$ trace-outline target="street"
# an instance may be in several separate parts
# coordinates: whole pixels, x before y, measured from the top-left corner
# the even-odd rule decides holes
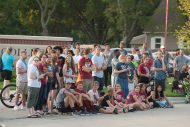
[[[190,117],[190,105],[188,104],[175,104],[175,108],[171,109],[154,109],[146,111],[139,111],[132,113],[121,114],[115,115],[111,115],[101,114],[95,115],[77,116],[61,115],[45,116],[41,118],[26,118],[28,112],[24,111],[12,111],[12,109],[8,109],[4,107],[1,104],[0,123],[6,126],[7,127],[40,127],[53,127],[51,126],[60,127],[77,127],[75,126],[84,127],[130,127],[153,127],[151,126],[158,127],[167,127],[165,126],[171,127],[169,126],[176,127],[187,127],[190,125],[189,121]]]

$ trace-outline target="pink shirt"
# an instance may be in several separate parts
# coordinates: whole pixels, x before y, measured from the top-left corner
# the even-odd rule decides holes
[[[136,93],[134,90],[132,91],[128,94],[126,101],[126,104],[131,104],[135,102],[134,97],[135,96],[140,97],[139,93]]]

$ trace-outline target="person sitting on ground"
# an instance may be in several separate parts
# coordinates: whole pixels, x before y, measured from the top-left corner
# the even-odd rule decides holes
[[[94,112],[94,108],[92,102],[92,100],[88,94],[86,94],[86,93],[83,86],[83,82],[82,81],[78,81],[80,82],[77,82],[77,85],[75,89],[75,92],[80,93],[77,95],[76,96],[79,101],[80,105],[79,104],[80,109],[82,112],[80,113],[93,113]]]
[[[144,83],[140,83],[140,89],[141,87],[140,92],[140,96],[142,103],[145,103],[143,104],[145,109],[149,109],[153,107],[153,103],[148,101],[147,95],[146,92],[146,87]]]
[[[60,113],[66,113],[71,112],[76,113],[76,111],[75,104],[79,104],[79,102],[75,95],[73,94],[78,94],[72,89],[71,88],[71,83],[66,83],[65,88],[60,89],[57,95],[56,100],[56,107]]]
[[[146,106],[144,102],[143,103],[140,97],[140,88],[141,90],[140,84],[136,84],[138,85],[135,85],[135,89],[129,93],[128,98],[127,96],[126,104],[130,105],[128,106],[130,107],[134,110],[142,110],[146,109]]]
[[[151,103],[149,102],[153,103],[152,109],[153,108],[159,108],[160,107],[158,103],[153,99],[154,97],[155,92],[153,86],[150,85],[146,87],[146,93],[148,102]]]
[[[104,96],[100,97],[99,92],[98,94],[99,82],[95,81],[94,81],[92,89],[88,91],[88,95],[89,95],[93,103],[94,107],[94,110],[95,108],[96,112],[100,112],[99,111],[100,106],[99,108],[99,102],[101,102],[103,100]]]
[[[124,103],[125,101],[124,97],[124,93],[122,91],[120,84],[116,84],[115,87],[115,97],[118,103]]]
[[[155,89],[155,98],[154,98],[156,102],[160,105],[161,108],[173,108],[173,104],[170,102],[169,101],[165,95],[161,85],[157,85]]]
[[[125,113],[128,112],[128,107],[126,107],[128,106],[124,107],[117,102],[114,96],[114,92],[113,88],[108,88],[108,92],[107,95],[105,95],[101,103],[100,102],[100,107],[101,107],[99,111],[102,113],[111,114],[113,113],[116,114],[123,112]]]

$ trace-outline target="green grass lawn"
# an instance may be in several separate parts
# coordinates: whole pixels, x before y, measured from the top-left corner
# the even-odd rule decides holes
[[[168,78],[167,80],[166,91],[165,92],[166,96],[171,97],[179,97],[184,96],[179,93],[177,93],[171,92],[172,85],[173,79],[174,78]],[[13,72],[13,77],[11,81],[11,83],[16,83],[15,79],[16,81],[16,75],[14,70]],[[2,89],[3,85],[2,79],[0,77],[0,89]]]

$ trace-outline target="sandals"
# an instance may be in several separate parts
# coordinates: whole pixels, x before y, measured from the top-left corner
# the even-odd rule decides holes
[[[124,108],[123,109],[123,113],[127,113],[129,111],[129,107],[128,106]]]

